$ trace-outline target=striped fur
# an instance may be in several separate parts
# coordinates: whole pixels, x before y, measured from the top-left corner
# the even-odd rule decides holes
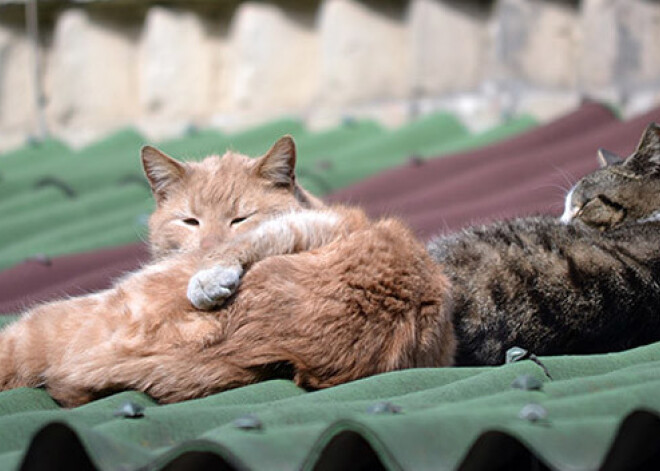
[[[652,123],[646,130],[636,151],[625,160],[601,151],[603,167],[580,180],[567,195],[564,214],[559,220],[545,217],[526,218],[469,228],[457,234],[432,240],[428,246],[430,253],[443,268],[453,284],[454,321],[459,347],[456,360],[458,364],[498,364],[503,362],[506,350],[514,346],[523,347],[538,355],[592,353],[616,351],[660,340],[660,223],[656,217],[660,208],[660,127]]]

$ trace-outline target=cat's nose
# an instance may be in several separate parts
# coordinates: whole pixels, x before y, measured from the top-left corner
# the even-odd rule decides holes
[[[222,243],[222,237],[215,235],[210,236],[206,236],[201,239],[199,246],[201,250],[208,250],[218,246]]]

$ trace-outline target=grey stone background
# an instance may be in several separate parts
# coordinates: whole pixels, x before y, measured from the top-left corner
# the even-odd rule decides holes
[[[488,127],[517,114],[529,113],[544,121],[575,107],[583,98],[595,98],[618,106],[624,116],[634,115],[660,103],[660,0],[396,0],[226,1],[67,1],[43,0],[36,2],[39,20],[39,39],[36,50],[26,30],[26,0],[0,0],[0,150],[16,147],[45,130],[77,147],[118,128],[132,124],[152,139],[176,135],[192,125],[233,130],[285,115],[300,117],[314,130],[334,125],[347,116],[375,118],[390,126],[399,125],[419,114],[444,109],[456,112],[474,131]]]

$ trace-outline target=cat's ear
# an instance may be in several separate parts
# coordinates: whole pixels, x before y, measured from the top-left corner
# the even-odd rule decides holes
[[[611,165],[618,164],[624,161],[624,159],[616,154],[612,152],[602,148],[600,148],[597,153],[597,159],[600,167],[603,168]]]
[[[660,126],[656,123],[651,123],[646,128],[638,146],[634,154],[644,155],[650,158],[654,158],[657,163],[660,163]]]
[[[258,160],[255,169],[256,173],[261,177],[271,182],[277,186],[292,186],[295,181],[296,148],[293,138],[289,135],[285,135],[277,141],[265,155]]]
[[[651,123],[645,130],[636,150],[626,161],[626,166],[639,174],[656,174],[660,173],[660,126],[656,123]]]
[[[179,162],[157,149],[151,146],[144,146],[141,151],[141,159],[143,168],[151,188],[153,194],[157,202],[163,201],[166,197],[173,184],[179,182],[183,177],[185,173],[185,167]]]

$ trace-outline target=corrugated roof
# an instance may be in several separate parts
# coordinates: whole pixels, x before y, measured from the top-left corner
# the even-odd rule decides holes
[[[120,393],[72,410],[62,410],[42,389],[19,389],[0,393],[0,469],[98,469],[102,470],[173,469],[537,469],[582,470],[605,469],[653,469],[660,464],[660,395],[660,343],[624,352],[604,355],[539,358],[540,364],[527,359],[498,367],[417,369],[379,375],[321,391],[307,392],[284,380],[270,381],[174,405],[158,405],[150,398],[134,391]],[[395,204],[407,201],[405,195],[427,191],[423,181],[434,172],[445,173],[464,157],[464,171],[473,170],[496,155],[481,151],[398,169],[421,178],[406,191],[397,194],[396,171],[388,172],[370,181],[384,180]],[[634,132],[634,138],[625,146],[632,147],[641,130],[635,121],[620,124],[593,104],[578,112],[595,120],[586,133],[595,139],[621,139]],[[527,138],[536,143],[527,149],[528,158],[537,157],[540,147],[562,149],[562,142],[552,142],[552,135],[573,117],[528,134]],[[566,157],[566,162],[591,158],[599,142],[580,141],[580,153]],[[298,142],[321,151],[329,147],[302,130]],[[374,195],[372,182],[344,192],[344,196]],[[324,136],[328,143],[334,138],[350,140],[345,129]],[[365,133],[373,138],[387,131],[365,124]],[[122,250],[97,257],[109,265]],[[506,185],[491,193],[494,200],[513,187]],[[315,169],[328,168],[327,157],[319,156]],[[100,198],[103,185],[98,189],[78,191]],[[342,152],[360,143],[361,137],[344,145]],[[657,110],[639,120],[654,118]],[[0,315],[0,323],[14,318]],[[436,221],[438,230],[444,226],[441,220]]]
[[[660,394],[660,343],[620,353],[585,357],[551,357],[539,359],[553,378],[549,380],[542,367],[528,359],[499,367],[418,369],[383,374],[318,392],[305,392],[287,380],[270,381],[179,404],[160,406],[141,393],[126,391],[72,410],[61,410],[43,390],[19,389],[0,393],[0,468],[5,469],[185,469],[411,469],[559,469],[563,470],[642,469],[660,465]]]

